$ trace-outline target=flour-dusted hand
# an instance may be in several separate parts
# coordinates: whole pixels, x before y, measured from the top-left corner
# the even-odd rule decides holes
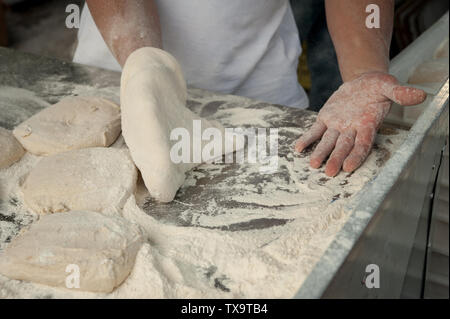
[[[325,168],[326,175],[331,176],[338,174],[342,167],[344,171],[351,172],[358,168],[368,155],[372,147],[377,131],[390,108],[392,101],[404,106],[420,104],[426,97],[426,93],[422,90],[400,85],[396,78],[388,74],[379,72],[364,74],[349,82],[344,83],[330,98],[321,110],[315,123],[297,142],[295,147],[297,151],[301,152],[312,143],[321,139],[311,156],[310,163],[313,168],[319,168],[328,155],[330,155]]]

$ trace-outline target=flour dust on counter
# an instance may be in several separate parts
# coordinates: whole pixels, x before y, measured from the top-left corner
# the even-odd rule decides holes
[[[142,179],[138,178],[136,192],[129,197],[120,213],[114,216],[140,226],[142,233],[142,243],[129,274],[111,293],[82,291],[71,289],[57,288],[29,281],[16,280],[0,275],[0,298],[292,298],[346,221],[351,212],[347,208],[373,179],[404,139],[408,132],[397,129],[381,129],[375,143],[374,149],[362,167],[352,174],[341,173],[335,178],[326,177],[323,168],[313,170],[309,166],[309,151],[299,154],[294,151],[295,140],[313,124],[316,114],[300,110],[287,110],[283,107],[231,96],[222,96],[190,88],[186,107],[200,116],[218,121],[225,127],[248,127],[279,128],[278,170],[269,174],[260,173],[260,164],[203,164],[186,173],[186,178],[172,203],[162,203],[155,201],[146,189]],[[38,219],[38,215],[26,206],[20,185],[42,158],[27,152],[18,162],[0,171],[0,253],[4,252],[18,236]],[[119,138],[110,148],[126,148],[123,138]]]

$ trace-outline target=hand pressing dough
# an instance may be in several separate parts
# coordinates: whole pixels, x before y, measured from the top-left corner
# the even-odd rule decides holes
[[[135,190],[137,178],[137,171],[128,151],[114,148],[89,148],[80,150],[74,150],[42,158],[29,174],[22,186],[25,203],[34,211],[41,214],[61,212],[72,210],[83,210],[110,213],[116,213],[120,211],[128,198]]]
[[[0,257],[0,273],[13,279],[30,281],[48,285],[97,292],[110,292],[125,280],[133,268],[136,255],[143,242],[142,232],[138,226],[129,222],[122,218],[104,216],[100,213],[79,211],[72,211],[65,213],[43,216],[27,230],[23,230],[19,236],[13,240]],[[79,270],[79,288],[75,288],[77,283],[71,275],[75,274],[75,267],[70,265],[77,265]]]
[[[122,73],[121,86],[122,133],[135,163],[141,173],[147,189],[156,200],[163,202],[169,202],[173,200],[177,191],[185,179],[185,173],[200,163],[173,163],[170,157],[171,147],[178,141],[170,141],[170,135],[173,128],[186,128],[192,137],[193,127],[193,120],[201,120],[202,133],[209,128],[218,128],[224,137],[224,129],[220,124],[211,122],[196,115],[186,107],[187,89],[180,67],[174,57],[160,49],[146,47],[137,50],[128,57]],[[210,141],[202,141],[202,149]],[[224,141],[222,141],[222,154],[224,149]],[[191,154],[193,153],[191,142]]]
[[[0,128],[0,169],[7,167],[19,160],[25,152],[23,148],[10,131],[1,127]]]
[[[92,97],[68,97],[36,114],[22,123],[14,129],[14,134],[23,146],[30,152],[37,155],[49,155],[75,149],[100,146],[108,146],[113,143],[120,133],[120,107],[108,100],[102,98]]]

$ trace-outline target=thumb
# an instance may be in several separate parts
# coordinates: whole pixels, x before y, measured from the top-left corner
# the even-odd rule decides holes
[[[384,94],[386,97],[398,104],[403,106],[407,106],[416,105],[422,103],[426,98],[427,94],[423,90],[415,88],[396,84],[393,84],[386,87]]]

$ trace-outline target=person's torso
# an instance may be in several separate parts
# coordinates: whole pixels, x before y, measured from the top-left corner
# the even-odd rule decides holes
[[[307,107],[306,95],[297,81],[297,64],[301,50],[299,36],[288,0],[167,0],[156,0],[161,25],[163,48],[172,54],[179,61],[189,86],[230,94],[240,95],[265,101],[299,107]],[[83,10],[78,38],[79,42],[74,58],[74,62],[92,65],[114,70],[120,70],[120,66],[109,51],[94,23],[89,11],[86,6]]]

